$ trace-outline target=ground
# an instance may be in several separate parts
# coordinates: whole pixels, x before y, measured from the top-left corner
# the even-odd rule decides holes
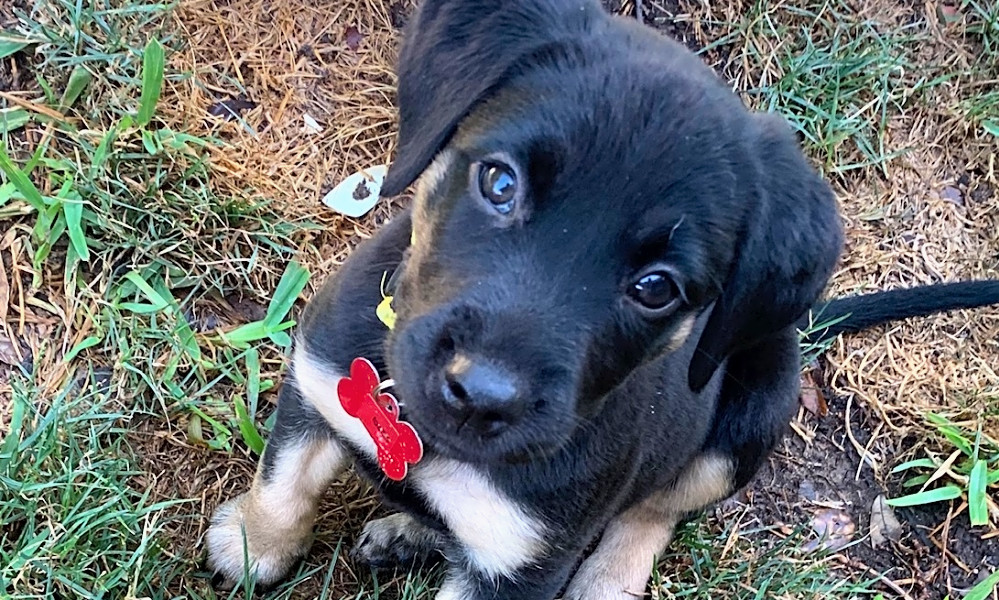
[[[385,202],[359,221],[338,216],[319,203],[323,194],[351,172],[388,161],[394,140],[393,63],[399,32],[413,6],[388,0],[183,0],[166,6],[147,0],[17,0],[0,4],[0,178],[0,597],[215,598],[201,565],[200,539],[214,505],[248,486],[284,367],[282,326],[355,246],[409,199]],[[999,373],[999,311],[988,309],[923,319],[837,340],[804,367],[802,406],[786,441],[749,488],[710,512],[692,519],[657,567],[649,592],[652,598],[996,598],[994,573],[999,569]],[[837,190],[847,234],[846,251],[828,292],[832,295],[975,277],[999,277],[999,6],[982,0],[797,0],[786,2],[644,0],[643,21],[694,49],[754,107],[781,113],[798,129],[808,155]],[[268,598],[431,598],[439,573],[371,573],[354,565],[344,552],[379,505],[355,477],[345,477],[327,495],[312,551],[297,574]],[[953,499],[885,510],[878,497],[896,498],[922,489],[956,491]],[[634,19],[636,2],[609,0],[606,7]],[[971,525],[973,505],[984,496],[987,525]],[[872,520],[887,530],[887,540],[872,541]],[[305,283],[290,264],[312,272]],[[918,458],[921,466],[893,472]]]

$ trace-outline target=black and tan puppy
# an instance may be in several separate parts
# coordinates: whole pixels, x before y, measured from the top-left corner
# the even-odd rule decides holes
[[[799,397],[799,326],[813,308],[839,256],[842,235],[833,193],[806,162],[789,128],[777,117],[752,113],[689,51],[636,24],[609,16],[590,0],[426,0],[409,26],[399,62],[399,151],[382,190],[395,195],[418,179],[414,205],[358,249],[312,301],[298,333],[291,370],[281,389],[277,421],[251,491],[219,507],[206,538],[211,568],[233,581],[248,571],[264,584],[281,578],[308,549],[318,500],[328,484],[352,462],[401,513],[367,524],[354,555],[379,566],[441,553],[450,567],[438,600],[626,599],[643,592],[652,566],[682,515],[721,500],[748,482],[782,434]],[[403,405],[401,416],[422,439],[424,454],[401,481],[389,479],[378,466],[375,442],[362,420],[349,415],[337,395],[338,384],[358,356],[371,360]],[[999,283],[976,282],[834,301],[821,307],[823,321],[849,314],[825,335],[930,312],[999,302]],[[386,277],[391,277],[398,322],[391,331],[375,316]]]

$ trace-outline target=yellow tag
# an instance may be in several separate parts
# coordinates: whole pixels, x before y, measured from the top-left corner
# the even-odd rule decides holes
[[[385,296],[376,309],[376,314],[379,320],[385,324],[388,329],[393,330],[396,322],[396,314],[391,305],[393,298],[392,296]]]

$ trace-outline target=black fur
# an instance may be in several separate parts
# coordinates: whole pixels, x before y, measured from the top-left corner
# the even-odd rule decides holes
[[[798,335],[834,268],[843,241],[832,190],[807,164],[789,128],[775,116],[751,114],[711,71],[681,46],[630,22],[610,17],[590,0],[427,0],[409,24],[399,63],[399,150],[382,190],[387,196],[401,192],[446,148],[449,169],[416,209],[400,215],[356,251],[310,305],[299,338],[312,354],[345,373],[352,358],[365,356],[394,378],[404,417],[420,432],[428,457],[443,456],[472,464],[500,490],[547,523],[550,552],[537,563],[493,582],[464,567],[460,544],[443,552],[475,589],[468,598],[552,600],[610,519],[647,495],[670,485],[695,456],[713,450],[735,463],[733,490],[748,482],[782,434],[797,403],[800,359]],[[983,282],[876,295],[818,305],[819,320],[848,315],[820,335],[852,331],[897,318],[999,302],[999,283]],[[448,409],[448,368],[459,354],[500,366],[516,385],[522,416],[496,433],[468,427]],[[525,193],[511,215],[500,214],[476,196],[475,164],[498,156],[515,167]],[[651,317],[625,297],[630,283],[651,264],[675,274],[683,300],[673,312]],[[442,520],[409,485],[386,480],[370,460],[359,457],[359,470],[375,483],[388,501],[442,531]],[[392,275],[398,324],[391,334],[375,317],[382,281]],[[293,391],[282,395],[280,412],[299,424],[308,417]],[[419,239],[401,265],[414,227]],[[692,319],[689,336],[679,336]]]

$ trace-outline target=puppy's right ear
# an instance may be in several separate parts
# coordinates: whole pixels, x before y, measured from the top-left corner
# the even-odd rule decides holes
[[[398,62],[398,101],[400,117],[396,156],[381,187],[381,196],[398,195],[417,178],[451,137],[461,121],[477,103],[494,90],[518,68],[526,67],[533,52],[574,30],[578,32],[593,15],[603,15],[600,6],[592,0],[550,0],[545,2],[469,0],[425,0],[407,27]]]

